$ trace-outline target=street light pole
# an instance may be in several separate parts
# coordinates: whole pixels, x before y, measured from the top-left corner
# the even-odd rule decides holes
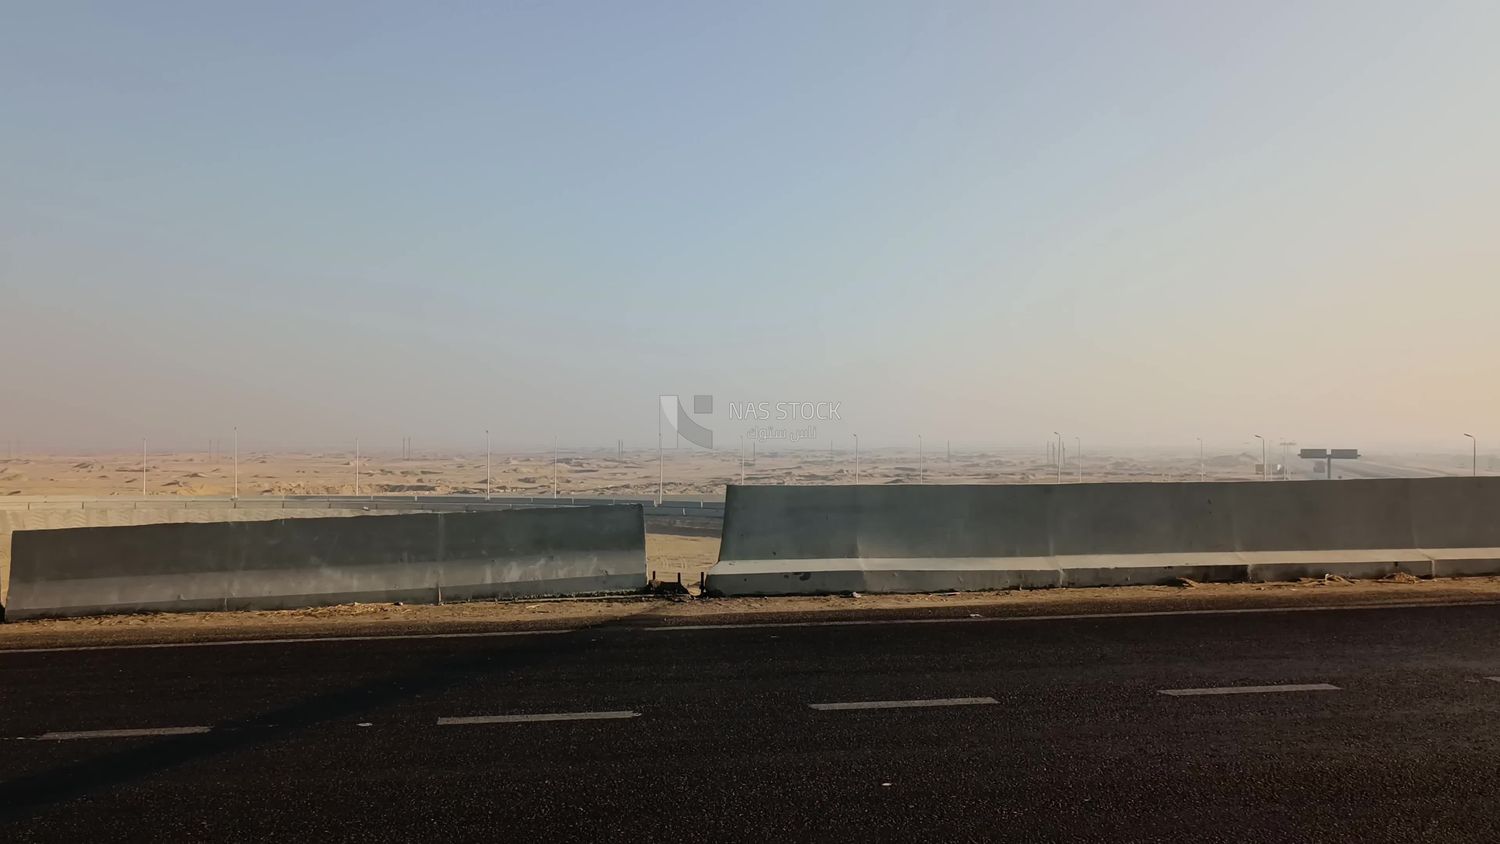
[[[855,467],[854,482],[857,486],[860,481],[859,439],[858,434],[853,434],[854,446],[854,455]]]
[[[1477,437],[1469,433],[1463,435],[1471,439],[1472,456],[1471,457],[1471,476],[1477,476]]]
[[[1054,430],[1053,434],[1057,437],[1057,446],[1055,454],[1056,462],[1056,483],[1061,483],[1064,462],[1062,449],[1063,439],[1062,435],[1058,432]]]
[[[553,497],[557,498],[559,493],[558,480],[558,452],[557,437],[554,435],[553,464],[553,480],[554,482]]]
[[[1206,475],[1204,457],[1204,446],[1202,437],[1197,437],[1200,454],[1200,482],[1206,480]]]
[[[141,482],[142,494],[144,497],[147,493],[147,440],[143,436],[142,447],[142,471]]]
[[[1076,450],[1075,456],[1076,464],[1076,473],[1078,481],[1082,483],[1083,477],[1083,454],[1081,446],[1081,438],[1075,436]]]
[[[1267,480],[1266,449],[1266,442],[1264,437],[1258,434],[1252,435],[1261,441],[1262,449],[1262,463],[1261,467],[1262,471],[1262,481]]]
[[[491,438],[489,429],[485,429],[486,443],[486,477],[485,498],[487,502],[491,497],[492,481]]]
[[[922,437],[920,434],[917,436],[919,449],[919,483],[925,483],[925,461]]]
[[[360,495],[360,449],[359,438],[355,437],[355,451],[354,462],[355,478],[354,493],[356,497]]]

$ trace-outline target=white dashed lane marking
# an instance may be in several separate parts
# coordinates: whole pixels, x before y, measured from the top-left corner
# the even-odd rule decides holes
[[[596,711],[594,712],[576,712],[500,715],[438,718],[437,723],[439,726],[497,724],[558,721],[603,720],[629,719],[640,717],[641,713],[633,711]]]
[[[883,709],[984,705],[998,704],[997,700],[991,697],[967,697],[963,698],[905,700],[849,702],[819,703],[809,704],[812,709],[821,711],[838,710]]]
[[[1299,684],[1202,688],[1174,689],[1159,690],[1160,694],[1175,696],[1194,696],[1274,693],[1322,691],[1338,691],[1339,687],[1324,683],[1317,684]]]
[[[69,740],[173,736],[208,733],[213,728],[208,726],[189,726],[187,727],[177,727],[80,731],[48,732],[36,738],[40,740]]]

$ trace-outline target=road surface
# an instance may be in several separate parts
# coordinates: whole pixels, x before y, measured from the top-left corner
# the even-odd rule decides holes
[[[1491,840],[1500,822],[1500,605],[1456,607],[1212,613],[1121,617],[781,625],[667,630],[604,628],[552,633],[0,653],[0,832],[9,840],[758,840]]]
[[[1372,461],[1366,458],[1333,460],[1333,479],[1372,478],[1412,478],[1449,477],[1454,473],[1431,469]],[[1326,480],[1325,471],[1316,467],[1321,465],[1321,461],[1305,460],[1293,456],[1288,463],[1291,478],[1297,480]]]

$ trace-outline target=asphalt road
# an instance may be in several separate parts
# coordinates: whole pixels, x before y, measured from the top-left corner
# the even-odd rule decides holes
[[[615,628],[543,634],[0,653],[0,836],[7,840],[761,840],[1494,840],[1500,815],[1500,606],[1472,606],[1011,621],[963,621],[657,630]],[[586,719],[449,723],[455,719],[580,714]],[[198,729],[199,733],[108,737],[88,731]],[[1162,694],[1290,684],[1313,688],[1236,693]],[[937,700],[951,704],[880,708],[825,705]]]

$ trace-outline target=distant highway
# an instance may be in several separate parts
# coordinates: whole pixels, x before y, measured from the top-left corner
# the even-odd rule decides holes
[[[1365,459],[1334,461],[1334,472],[1336,476],[1342,474],[1347,477],[1381,478],[1448,477],[1455,473],[1421,468],[1376,462]]]
[[[13,841],[190,840],[579,840],[728,841],[732,840],[1483,841],[1500,829],[1500,606],[1461,606],[992,621],[714,626],[665,630],[618,626],[546,633],[0,653],[0,832]]]
[[[1377,462],[1364,458],[1350,460],[1333,460],[1333,475],[1335,479],[1344,478],[1419,478],[1451,476],[1455,473],[1389,463]],[[1321,480],[1326,478],[1324,472],[1315,468],[1315,464],[1320,462],[1292,457],[1289,462],[1290,478],[1296,480]]]

